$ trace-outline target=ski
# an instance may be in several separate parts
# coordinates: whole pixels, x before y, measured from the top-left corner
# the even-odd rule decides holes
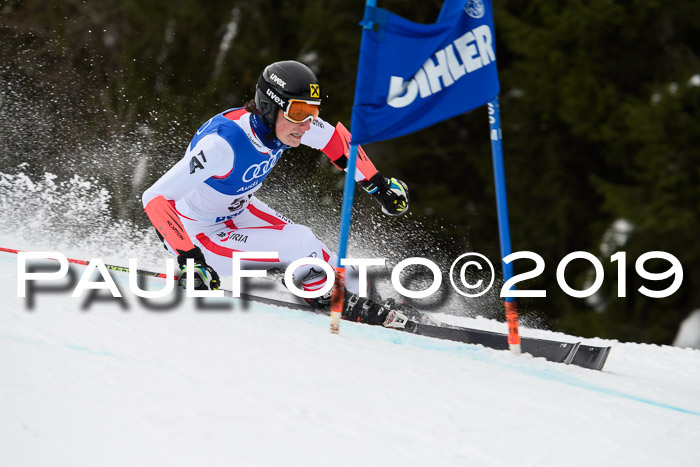
[[[610,346],[602,347],[583,345],[579,342],[574,343],[527,337],[521,337],[521,348],[524,353],[528,353],[535,357],[542,357],[549,361],[573,365],[601,371],[611,350]],[[508,350],[507,334],[475,329],[452,326],[438,326],[418,324],[415,334],[479,345],[498,350]]]
[[[573,365],[594,370],[602,370],[611,350],[610,346],[603,347],[583,345],[579,342],[566,342],[537,338],[521,337],[522,351],[536,357],[544,358],[549,361]],[[407,330],[401,329],[396,330],[428,337],[465,343],[474,345],[478,345],[497,350],[508,350],[507,334],[470,328],[460,327],[439,323],[433,318],[426,314],[416,310],[411,311],[420,316],[419,322],[413,324],[412,328]],[[302,311],[327,314],[325,311],[315,309],[305,303],[296,303],[249,294],[241,293],[239,298],[244,301],[249,301]],[[223,290],[226,296],[233,297],[231,291]]]

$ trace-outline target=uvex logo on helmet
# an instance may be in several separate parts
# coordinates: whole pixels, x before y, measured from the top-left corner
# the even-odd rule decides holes
[[[267,89],[266,94],[276,103],[281,107],[285,108],[284,107],[286,103],[283,99],[276,95],[271,89]]]
[[[286,82],[279,77],[274,73],[273,72],[270,76],[270,80],[277,84],[279,86],[283,89],[285,88]]]

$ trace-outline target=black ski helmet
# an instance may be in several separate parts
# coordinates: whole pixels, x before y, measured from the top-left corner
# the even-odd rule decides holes
[[[296,99],[313,102],[321,103],[320,87],[316,76],[307,66],[297,61],[290,60],[277,62],[266,67],[260,76],[256,87],[255,104],[265,123],[273,130],[276,117],[276,109],[286,110],[288,99]]]

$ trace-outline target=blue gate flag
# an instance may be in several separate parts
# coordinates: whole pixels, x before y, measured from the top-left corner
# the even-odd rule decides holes
[[[412,22],[381,8],[367,6],[363,25],[375,26],[363,30],[351,130],[353,144],[361,144],[393,138],[414,132],[486,104],[499,94],[499,85],[495,53],[495,40],[491,2],[487,0],[468,0],[464,8],[435,24],[420,24]]]

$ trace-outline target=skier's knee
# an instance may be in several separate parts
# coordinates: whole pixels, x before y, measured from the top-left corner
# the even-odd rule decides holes
[[[310,228],[300,225],[293,225],[286,228],[292,228],[290,234],[294,240],[295,247],[294,248],[298,254],[302,254],[304,256],[315,256],[323,259],[322,252],[321,254],[322,247],[321,243]]]

